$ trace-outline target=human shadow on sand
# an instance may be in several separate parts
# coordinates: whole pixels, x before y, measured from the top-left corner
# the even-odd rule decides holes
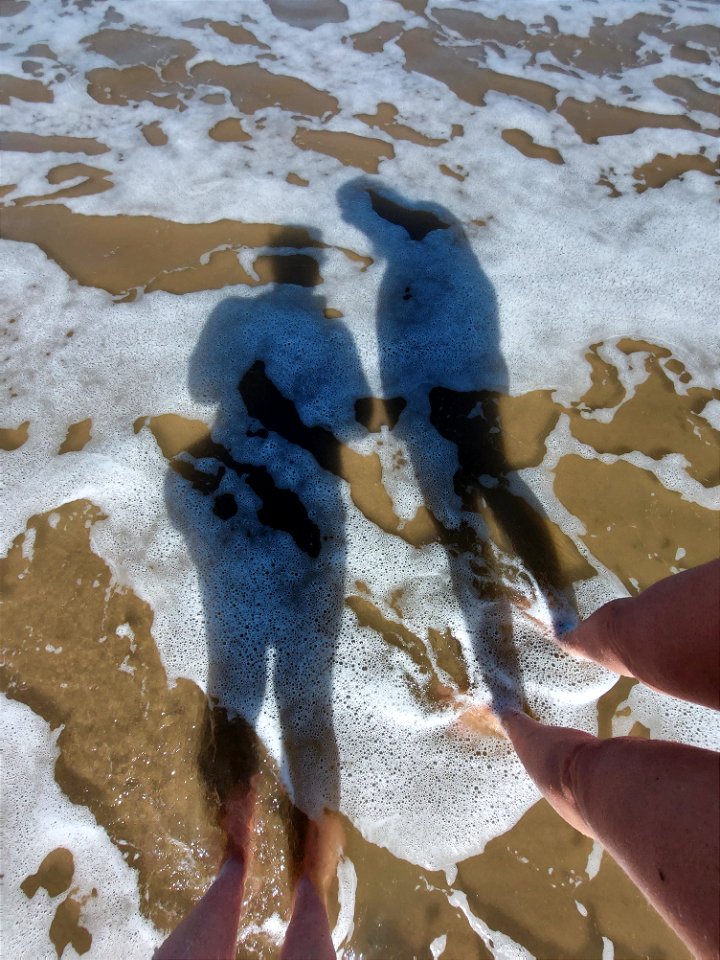
[[[325,299],[319,294],[321,254],[294,253],[293,228],[288,228],[273,240],[277,251],[269,257],[273,282],[255,297],[228,297],[213,310],[198,340],[189,368],[189,386],[194,399],[218,406],[213,425],[190,442],[165,445],[170,464],[164,489],[170,517],[184,538],[201,584],[208,645],[208,691],[229,713],[242,715],[281,762],[281,773],[297,806],[313,817],[324,807],[337,808],[339,796],[337,747],[333,730],[332,701],[333,665],[344,595],[345,559],[345,512],[338,467],[344,424],[353,422],[353,400],[367,392],[351,335],[341,321],[325,319]],[[163,424],[149,422],[157,438]]]
[[[372,243],[371,254],[385,265],[377,303],[377,341],[383,396],[406,402],[392,434],[408,452],[415,478],[436,523],[437,538],[445,547],[454,591],[475,649],[476,661],[496,703],[524,698],[523,681],[511,625],[511,603],[525,603],[532,593],[543,592],[555,617],[567,607],[562,572],[539,503],[508,462],[498,406],[500,396],[507,393],[509,377],[501,350],[497,298],[471,247],[461,226],[449,211],[434,203],[417,203],[400,196],[380,182],[361,177],[343,186],[338,197],[344,219],[364,232]]]

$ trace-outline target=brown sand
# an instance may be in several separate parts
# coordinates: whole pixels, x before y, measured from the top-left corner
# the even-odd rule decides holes
[[[250,728],[225,714],[187,679],[170,686],[152,636],[152,611],[133,591],[115,584],[108,566],[90,547],[90,528],[104,516],[93,503],[78,500],[27,521],[36,541],[31,560],[23,556],[21,533],[0,566],[5,607],[2,624],[8,656],[0,674],[3,690],[57,727],[62,725],[55,778],[67,797],[91,811],[138,877],[143,912],[162,929],[170,930],[207,887],[216,871],[225,841],[219,823],[223,795],[238,781],[260,769],[259,812],[239,957],[273,957],[277,947],[256,928],[272,913],[289,918],[293,809],[273,767]],[[110,149],[93,138],[19,131],[0,132],[0,150],[37,154],[41,172],[53,186],[83,176],[81,184],[15,200],[2,211],[3,236],[36,244],[77,281],[127,298],[136,289],[182,292],[255,282],[239,265],[237,250],[277,245],[306,251],[325,247],[305,231],[268,224],[183,224],[146,216],[82,216],[57,203],[36,205],[38,201],[88,195],[113,188],[108,171],[80,163],[55,165],[43,153],[104,154]],[[592,845],[539,802],[511,830],[461,865],[453,889],[463,891],[472,912],[540,957],[577,960],[602,956],[604,935],[614,940],[616,956],[684,960],[689,954],[606,853],[594,877],[586,870]],[[479,66],[490,44],[508,43],[555,58],[547,73],[584,69],[602,75],[655,62],[640,32],[671,42],[674,58],[704,65],[720,47],[719,29],[674,26],[669,16],[638,14],[615,26],[598,20],[587,38],[561,35],[550,16],[540,34],[505,16],[494,19],[458,9],[437,9],[436,22],[403,33],[400,22],[388,21],[347,39],[369,58],[395,41],[408,69],[434,77],[470,105],[481,106],[489,92],[520,98],[563,116],[586,144],[648,127],[699,130],[700,124],[670,107],[658,114],[602,101],[559,100],[556,87]],[[686,456],[689,475],[706,486],[717,483],[717,436],[701,415],[716,393],[702,388],[678,389],[691,376],[667,348],[628,339],[620,348],[641,358],[648,376],[628,401],[616,368],[601,357],[602,343],[587,348],[592,387],[570,407],[562,407],[547,389],[512,398],[488,393],[445,397],[449,431],[471,474],[476,433],[467,413],[480,402],[501,431],[499,445],[486,435],[484,451],[509,470],[540,464],[559,415],[568,415],[573,435],[599,454],[621,455],[636,450],[655,460],[673,451]],[[464,130],[454,122],[442,138],[433,138],[404,121],[402,106],[383,101],[355,118],[379,134],[372,137],[318,127],[340,109],[333,93],[251,63],[230,66],[208,61],[186,68],[197,47],[186,41],[126,29],[103,29],[83,42],[117,64],[87,73],[88,92],[98,103],[125,106],[145,102],[176,112],[195,96],[238,112],[213,127],[209,137],[226,142],[247,140],[252,114],[274,104],[298,117],[295,144],[372,173],[395,154],[390,138],[435,150]],[[718,515],[685,500],[638,465],[565,456],[555,470],[557,498],[585,524],[584,544],[633,591],[711,557],[717,548]],[[449,896],[446,876],[424,871],[367,842],[346,820],[346,851],[359,877],[353,932],[346,949],[368,957],[420,956],[437,936],[447,935],[446,956],[458,960],[492,955]],[[394,512],[377,454],[360,455],[329,434],[297,424],[295,410],[262,402],[257,411],[278,433],[291,433],[326,468],[348,484],[353,501],[370,522],[416,546],[434,541],[468,549],[424,507],[404,525]],[[404,625],[402,593],[390,597],[391,619],[360,582],[345,602],[355,617],[417,663],[426,680],[416,694],[427,709],[443,709],[446,693],[420,638]],[[212,439],[210,426],[169,412],[149,411],[134,427],[150,430],[171,467],[201,490],[213,482],[193,462],[207,456],[226,466],[231,455]],[[56,951],[88,949],[92,934],[81,923],[86,894],[72,890],[73,852],[57,847],[22,884],[28,898],[40,887],[66,895],[48,929]],[[638,194],[694,171],[717,177],[717,159],[700,154],[657,157],[633,171]],[[558,526],[540,516],[542,549],[551,542],[565,586],[593,575],[595,570]],[[450,631],[430,630],[428,639],[438,665],[461,693],[469,683],[459,644]],[[656,80],[657,89],[689,108],[716,114],[718,98],[687,79],[669,76]],[[0,102],[53,103],[53,90],[39,79],[0,76]],[[356,419],[370,431],[395,426],[405,400],[361,400]],[[241,47],[268,50],[245,24],[196,19],[187,25],[214,33]],[[525,157],[562,164],[560,151],[534,142],[524,130],[508,129],[502,137]],[[621,680],[598,704],[600,734],[609,735],[633,681]],[[512,546],[492,507],[470,486],[465,504],[483,515],[490,539],[505,549]],[[0,428],[0,448],[11,456],[44,426],[27,422]],[[79,451],[92,439],[90,419],[70,424],[58,454]],[[254,263],[262,284],[277,276],[276,257],[262,253]],[[138,132],[154,148],[169,142],[158,119]],[[328,0],[312,16],[339,23],[345,6]],[[443,47],[437,23],[460,33],[471,46]],[[26,0],[2,0],[0,15],[12,17],[27,6]],[[35,44],[26,56],[56,60],[47,44]],[[295,276],[308,276],[308,252],[298,252]],[[436,229],[418,212],[408,231]],[[289,5],[273,0],[274,15],[289,22]],[[442,172],[462,183],[465,172],[441,162]],[[405,0],[403,7],[424,15],[424,0]],[[595,410],[615,410],[608,423],[593,418]],[[371,258],[344,250],[364,270]],[[295,517],[300,538],[304,507],[298,498]],[[304,187],[309,181],[291,172],[287,182]],[[609,170],[599,178],[617,196]],[[130,623],[134,640],[116,630]]]
[[[170,689],[151,634],[152,612],[130,590],[113,585],[108,567],[89,547],[89,527],[103,519],[98,508],[79,500],[28,522],[36,534],[32,560],[24,558],[22,533],[2,565],[8,658],[1,677],[4,692],[28,704],[54,726],[62,723],[56,779],[71,801],[88,806],[138,874],[146,914],[164,929],[171,929],[211,880],[223,849],[217,806],[232,779],[262,769],[257,861],[250,880],[243,950],[260,957],[272,948],[250,925],[273,911],[288,917],[291,857],[287,832],[291,807],[258,741],[241,721],[230,721],[188,680]],[[591,845],[540,802],[509,833],[490,843],[485,853],[461,864],[455,888],[467,893],[469,908],[540,956],[597,957],[600,932],[613,938],[620,956],[685,957],[686,952],[606,854],[593,880],[584,872]],[[688,550],[682,566],[700,564],[716,547],[717,517],[664,489],[647,472],[626,463],[609,464],[567,456],[557,465],[556,488],[560,499],[585,523],[588,547],[633,590],[649,585],[674,568],[676,542]],[[348,852],[358,874],[358,898],[352,944],[365,951],[419,950],[441,932],[448,935],[448,956],[486,957],[489,953],[448,899],[449,888],[444,876],[428,874],[365,842],[347,822]],[[513,398],[488,396],[484,402],[497,404],[507,439],[507,455],[514,465],[537,463],[544,453],[544,438],[559,414],[548,393]],[[425,643],[402,624],[402,594],[390,598],[397,619],[387,618],[361,583],[346,602],[360,623],[376,631],[418,663],[428,682],[417,693],[427,710],[444,708],[444,689],[427,657]],[[224,458],[206,425],[168,414],[136,424],[149,427],[172,464],[180,454]],[[398,522],[377,509],[377,494],[365,502],[364,485],[381,490],[380,465],[349,451],[338,456],[339,472],[368,518],[395,533]],[[617,403],[618,431],[611,420],[600,435],[618,447],[625,435],[622,393],[596,347],[590,353],[595,384],[582,400],[583,408]],[[450,632],[429,636],[440,666],[451,676],[457,691],[468,687],[459,645]],[[70,897],[55,922],[54,942],[82,934],[80,901]],[[664,348],[628,340],[620,343],[647,356],[651,384],[655,362],[683,370]],[[601,702],[601,733],[628,693],[625,680]],[[306,445],[321,464],[340,441],[308,431]],[[668,390],[681,414],[679,441],[695,437],[684,396]],[[90,421],[70,425],[64,449],[79,449],[89,436]],[[68,857],[58,854],[38,872],[47,883]],[[597,924],[589,927],[575,904],[578,899]],[[118,626],[130,623],[135,639],[116,633]],[[515,906],[515,889],[523,889],[522,912]],[[636,538],[628,539],[631,516]],[[655,529],[665,531],[654,546]],[[643,507],[654,500],[652,515]],[[124,662],[133,672],[117,671]]]

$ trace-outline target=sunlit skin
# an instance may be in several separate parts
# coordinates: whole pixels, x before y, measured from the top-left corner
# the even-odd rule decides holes
[[[308,821],[305,839],[305,853],[301,877],[295,890],[292,918],[288,927],[281,955],[281,960],[305,960],[309,957],[319,960],[333,960],[336,956],[330,933],[327,906],[328,887],[336,874],[338,860],[344,839],[341,823],[336,816],[325,813],[316,821]]]
[[[514,709],[505,709],[496,717],[488,706],[472,705],[459,720],[469,730],[508,736],[531,778],[554,809],[577,830],[603,844],[695,954],[701,958],[717,958],[720,945],[720,826],[717,813],[720,802],[720,758],[714,752],[676,743],[623,737],[603,741],[577,730],[543,725]],[[563,648],[580,658],[596,661],[619,673],[642,680],[658,690],[708,706],[718,707],[720,560],[659,582],[636,598],[607,604],[559,641]]]
[[[216,879],[203,897],[154,954],[154,960],[229,960],[236,956],[236,947],[247,867],[251,854],[251,842],[253,819],[256,803],[256,787],[254,779],[249,785],[238,786],[226,800],[223,824],[227,834],[227,849],[226,858]]]
[[[487,706],[473,704],[462,711],[458,723],[479,735],[505,736],[511,741],[526,770],[553,808],[572,826],[605,847],[699,958],[717,958],[720,938],[720,827],[717,816],[720,793],[718,756],[710,751],[675,743],[622,737],[602,741],[578,730],[542,725],[516,709],[505,708],[498,716]],[[656,689],[717,708],[720,560],[659,582],[638,597],[606,605],[559,641],[568,652],[604,665],[624,675],[646,680]],[[231,960],[235,955],[247,865],[251,854],[255,783],[237,789],[226,802],[224,824],[228,839],[228,855],[218,876],[201,901],[157,951],[154,960]],[[330,960],[335,956],[328,920],[327,895],[344,841],[339,819],[325,814],[317,821],[306,821],[302,870],[294,892],[293,910],[280,960]],[[450,697],[449,689],[438,693]]]
[[[252,857],[253,820],[256,803],[256,779],[248,786],[239,785],[226,802],[223,825],[228,837],[227,856],[216,879],[203,897],[154,954],[154,960],[235,960],[246,873]],[[317,821],[306,821],[304,835],[304,855],[300,876],[294,892],[293,910],[281,954],[281,960],[334,960],[335,954],[330,932],[327,903],[329,885],[335,876],[344,838],[341,824],[337,817],[324,812]]]
[[[560,644],[568,652],[578,657],[595,661],[622,675],[636,678],[654,689],[720,710],[720,656],[718,642],[720,635],[720,559],[662,580],[634,598],[616,600],[603,606],[574,630],[560,638]]]

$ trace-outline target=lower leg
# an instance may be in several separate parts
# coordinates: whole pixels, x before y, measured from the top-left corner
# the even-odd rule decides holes
[[[281,960],[335,960],[335,952],[331,937],[327,905],[328,889],[335,874],[343,840],[342,828],[338,818],[325,812],[318,821],[308,821],[306,828],[304,857],[301,876],[296,888],[292,915],[281,954]]]
[[[599,840],[579,809],[572,791],[568,786],[567,773],[578,750],[597,741],[590,735],[577,730],[543,725],[521,713],[513,711],[505,713],[501,720],[501,726],[512,744],[528,774],[557,813],[582,834]]]
[[[617,600],[605,604],[573,630],[559,638],[560,645],[572,655],[599,663],[620,674],[634,677],[655,689],[717,709],[720,703],[720,559],[658,581],[636,597]]]
[[[242,905],[252,821],[256,798],[254,780],[249,786],[241,785],[234,789],[226,800],[223,825],[228,837],[227,857],[218,875],[206,893],[153,955],[153,960],[234,960]]]
[[[702,958],[717,957],[720,935],[720,829],[716,815],[720,799],[720,770],[716,753],[676,743],[619,738],[603,741],[572,729],[545,726],[514,711],[503,716],[502,723],[529,775],[557,812],[575,828],[602,843],[695,954]]]
[[[232,960],[236,954],[236,946],[243,895],[245,874],[245,864],[243,860],[233,855],[224,863],[218,876],[200,901],[153,955],[153,960],[222,960]]]

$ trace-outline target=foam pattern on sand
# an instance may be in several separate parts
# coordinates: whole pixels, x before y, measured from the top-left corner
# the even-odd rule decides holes
[[[92,529],[93,548],[154,612],[153,633],[169,676],[189,678],[255,726],[297,802],[310,812],[337,805],[370,840],[415,863],[439,869],[471,855],[513,825],[538,795],[506,743],[468,730],[458,721],[463,704],[516,694],[544,721],[597,731],[597,701],[617,678],[559,653],[550,636],[604,602],[706,558],[693,531],[717,527],[718,487],[707,463],[717,399],[717,273],[711,236],[717,234],[717,11],[671,3],[589,3],[428,3],[362,2],[330,5],[336,13],[299,23],[264,4],[174,2],[71,5],[50,1],[12,7],[3,31],[2,248],[6,279],[0,297],[3,337],[3,555],[31,517],[84,497],[108,515]],[[633,519],[618,515],[635,552],[616,562],[612,534],[578,495],[591,483],[598,504],[632,482],[657,500],[671,531],[657,542],[631,536]],[[674,400],[689,446],[617,442],[586,431],[615,423],[648,381]],[[705,713],[634,690],[627,703],[654,735],[712,744]],[[567,575],[554,578],[521,547],[524,504],[551,523],[541,541]],[[355,414],[358,398],[404,399],[399,415],[370,430]],[[509,432],[486,391],[518,398],[539,391]],[[59,454],[70,427],[91,419],[91,432],[81,448]],[[471,460],[475,435],[494,451],[485,472]],[[41,776],[37,762],[15,789],[32,793]],[[546,410],[533,436],[524,440],[523,424]],[[114,868],[103,852],[96,869],[109,878]],[[128,945],[150,936],[140,924]],[[17,730],[18,706],[4,706]]]

